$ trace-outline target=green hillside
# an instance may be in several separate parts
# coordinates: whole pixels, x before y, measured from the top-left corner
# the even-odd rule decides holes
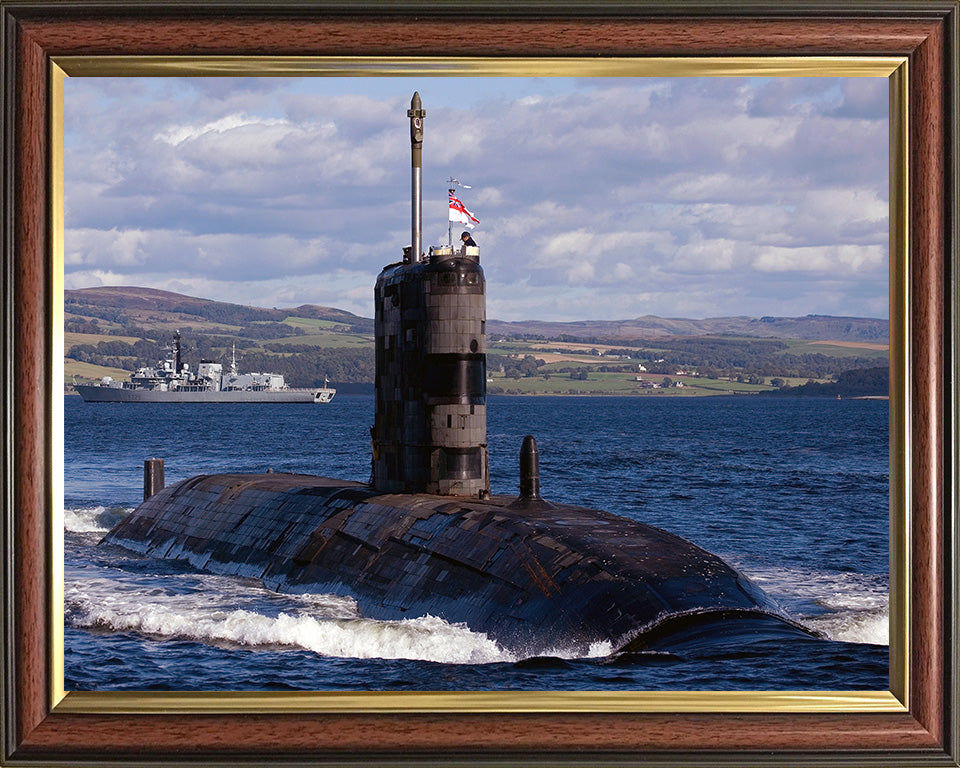
[[[750,327],[749,318],[667,322],[654,317],[616,323],[585,321],[581,323],[488,323],[488,391],[492,394],[631,394],[661,397],[772,392],[809,383],[836,384],[845,373],[885,367],[889,358],[885,339],[879,339],[882,322],[818,316],[753,323],[765,333],[757,336],[701,332],[710,327]],[[136,368],[162,360],[176,330],[181,331],[183,360],[195,367],[201,359],[228,363],[235,350],[240,370],[281,372],[292,387],[320,386],[327,378],[336,386],[371,391],[374,378],[373,321],[341,310],[313,305],[269,309],[244,306],[144,288],[108,287],[65,291],[65,382],[96,380],[106,375],[122,379]],[[802,328],[856,338],[777,338],[767,335],[773,326],[796,331]],[[637,328],[640,321],[657,327],[659,336],[624,340],[625,328]],[[855,377],[881,394],[876,376]],[[611,337],[573,335],[580,326],[591,334],[611,332]],[[553,338],[534,331],[558,330]],[[801,393],[819,392],[809,387]]]

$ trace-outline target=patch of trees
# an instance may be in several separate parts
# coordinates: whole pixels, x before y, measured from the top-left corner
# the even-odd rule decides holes
[[[302,328],[293,326],[282,322],[269,322],[246,325],[237,332],[239,336],[252,339],[270,339],[283,338],[296,335],[304,335],[304,331]]]
[[[89,344],[80,344],[72,346],[65,356],[81,362],[133,371],[147,362],[152,363],[158,360],[162,351],[160,346],[154,342],[146,340],[139,340],[133,344],[120,341],[102,341],[95,345]]]
[[[88,320],[84,319],[68,320],[65,324],[65,332],[70,333],[93,334],[104,334],[109,332],[100,328],[97,319]]]
[[[769,375],[774,375],[800,377],[821,378],[845,371],[865,369],[878,366],[876,358],[851,357],[833,357],[817,353],[800,355],[786,354],[780,356],[768,364]]]
[[[124,314],[123,310],[118,308],[84,304],[67,300],[65,303],[65,308],[68,313],[103,320],[110,322],[122,324],[129,321],[128,317]],[[98,330],[98,333],[103,332]]]
[[[123,318],[124,325],[118,328],[106,329],[99,331],[103,334],[122,336],[136,336],[144,339],[148,339],[156,336],[156,329],[150,329],[135,325],[127,318]]]
[[[278,316],[278,311],[220,302],[206,302],[199,304],[186,304],[171,306],[164,310],[200,317],[209,321],[229,325],[245,325],[258,321],[275,321],[285,319]]]
[[[602,365],[594,367],[592,369],[600,372],[621,373],[636,373],[637,369],[635,365]]]
[[[804,384],[795,386],[781,386],[778,391],[765,393],[769,395],[835,397],[849,397],[884,396],[889,394],[889,368],[884,366],[862,369],[848,370],[838,375],[836,381],[823,383],[809,381]]]
[[[306,354],[311,353],[317,350],[317,346],[309,344],[281,343],[266,343],[262,345],[264,350],[279,354]]]
[[[246,353],[238,363],[241,372],[255,371],[282,373],[290,387],[306,387],[323,385],[325,375],[333,383],[373,383],[375,364],[373,347],[356,349],[348,348],[314,348],[307,352],[285,355],[271,355],[258,352]]]
[[[536,358],[532,355],[526,355],[521,358],[492,354],[487,354],[487,370],[502,370],[507,378],[517,378],[531,377],[539,375],[538,368],[545,364],[544,360]]]

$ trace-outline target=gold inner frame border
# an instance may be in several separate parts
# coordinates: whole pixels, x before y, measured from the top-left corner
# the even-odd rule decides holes
[[[54,381],[62,380],[64,259],[64,83],[66,77],[286,77],[298,76],[407,77],[887,77],[889,94],[889,200],[890,421],[889,434],[890,668],[889,691],[691,691],[383,692],[93,692],[64,690],[63,403],[57,396],[51,404],[51,457],[53,498],[62,500],[51,512],[50,549],[53,568],[50,601],[50,704],[54,712],[76,714],[398,713],[522,713],[621,712],[722,713],[892,713],[909,711],[910,593],[910,430],[909,201],[908,62],[906,57],[825,56],[765,57],[542,58],[150,56],[52,56],[50,82],[50,214],[52,285],[50,369]]]

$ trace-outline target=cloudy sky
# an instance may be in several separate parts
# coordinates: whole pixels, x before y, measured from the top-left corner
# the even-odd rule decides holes
[[[888,311],[887,85],[885,78],[405,78],[76,78],[65,81],[66,204],[65,281],[68,288],[108,285],[146,286],[255,306],[327,305],[371,317],[375,276],[410,243],[409,101],[417,89],[426,108],[423,181],[424,245],[447,244],[447,177],[472,185],[460,194],[481,222],[474,230],[487,280],[488,317],[499,319],[624,319],[650,314],[668,317],[842,315],[886,318]]]

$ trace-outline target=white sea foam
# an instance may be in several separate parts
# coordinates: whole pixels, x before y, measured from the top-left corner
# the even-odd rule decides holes
[[[278,598],[289,608],[273,615],[255,607],[229,607],[222,597],[206,591],[190,594],[170,593],[158,588],[150,590],[118,589],[115,581],[99,584],[94,580],[68,584],[66,590],[67,619],[71,626],[114,631],[133,631],[164,638],[191,639],[201,642],[253,648],[301,648],[327,657],[413,659],[448,663],[476,663],[509,662],[517,660],[483,634],[471,632],[465,625],[452,624],[432,616],[392,621],[377,621],[359,618],[352,600],[331,595],[300,595]]]
[[[889,590],[887,576],[880,574],[864,574],[848,572],[835,572],[798,568],[776,568],[753,570],[741,568],[749,578],[783,606],[791,616],[805,625],[822,633],[829,639],[838,641],[879,645],[889,645]]]
[[[100,575],[88,568],[74,578],[69,572],[65,590],[65,617],[70,626],[109,632],[137,632],[163,639],[188,639],[203,643],[253,648],[299,648],[329,657],[407,659],[457,664],[512,663],[528,655],[508,652],[485,634],[471,631],[465,624],[451,623],[430,615],[393,621],[374,620],[362,617],[353,598],[329,594],[272,592],[256,580],[206,573],[185,573],[175,568],[170,572],[144,572],[112,569]],[[66,509],[65,530],[80,534],[104,533],[132,510],[126,508],[101,506]],[[583,648],[560,646],[546,650],[530,651],[530,655],[575,659],[584,657]],[[595,643],[585,654],[590,658],[607,656],[612,650],[610,643]]]
[[[557,658],[567,660],[604,658],[613,653],[614,649],[612,643],[608,641],[595,641],[589,645],[585,652],[581,646],[556,646],[544,649],[531,648],[514,657],[505,654],[503,659],[497,659],[497,661],[513,661],[534,656],[541,657]]]
[[[805,623],[812,628],[821,632],[830,639],[847,642],[883,645],[889,645],[889,613],[885,608],[874,611],[854,611],[842,612],[806,619]]]
[[[602,658],[608,656],[613,653],[614,649],[612,643],[609,641],[598,641],[591,644],[586,654],[586,658]]]
[[[133,508],[118,506],[93,506],[89,507],[64,508],[64,530],[75,533],[105,533],[131,512]]]

